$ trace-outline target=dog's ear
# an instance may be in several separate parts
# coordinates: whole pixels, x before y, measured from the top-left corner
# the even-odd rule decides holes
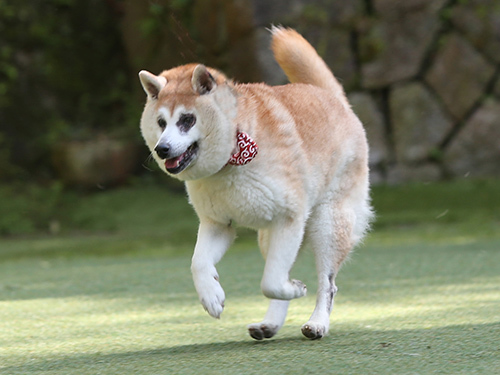
[[[215,80],[206,67],[206,66],[200,64],[196,66],[193,72],[191,83],[194,91],[199,94],[203,95],[208,93],[215,89],[217,85]]]
[[[144,90],[151,98],[156,99],[158,98],[159,93],[163,88],[166,85],[167,81],[163,76],[157,76],[147,71],[143,70],[139,72],[139,77]]]

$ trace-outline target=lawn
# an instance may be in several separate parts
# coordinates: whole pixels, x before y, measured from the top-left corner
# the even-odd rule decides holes
[[[135,186],[94,194],[58,193],[47,209],[42,198],[35,203],[45,215],[35,223],[14,217],[27,230],[0,239],[0,374],[300,374],[500,374],[500,181],[463,181],[458,183],[418,184],[401,187],[380,187],[373,190],[373,198],[378,217],[372,233],[342,270],[337,281],[339,287],[329,336],[315,342],[301,337],[300,328],[314,308],[316,283],[312,255],[307,249],[300,255],[291,275],[308,284],[309,296],[292,302],[286,324],[274,339],[257,343],[247,335],[246,324],[262,319],[268,304],[258,289],[263,266],[253,233],[242,229],[235,244],[218,266],[221,280],[226,292],[226,308],[220,320],[209,318],[199,303],[191,280],[189,264],[196,233],[196,219],[183,194],[170,192],[156,185]],[[20,197],[16,202],[8,189],[0,189],[7,197],[3,207],[27,207]],[[55,234],[41,234],[44,219]],[[13,233],[4,220],[3,231]]]

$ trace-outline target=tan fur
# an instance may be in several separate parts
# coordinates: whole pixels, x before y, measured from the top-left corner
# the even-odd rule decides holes
[[[316,256],[319,283],[317,306],[309,322],[304,325],[302,331],[308,338],[319,338],[328,332],[330,312],[336,288],[334,281],[342,263],[367,230],[372,213],[369,203],[368,174],[368,149],[364,128],[352,111],[341,86],[323,61],[305,39],[292,29],[273,28],[272,48],[278,62],[293,84],[271,88],[264,84],[234,84],[218,71],[191,64],[163,72],[160,78],[142,71],[141,80],[149,97],[141,121],[141,131],[152,152],[156,144],[169,136],[175,138],[175,146],[182,151],[195,142],[199,147],[195,158],[188,167],[172,176],[185,181],[190,200],[200,219],[200,228],[192,265],[193,277],[201,302],[210,315],[219,317],[223,307],[224,297],[215,266],[234,239],[234,223],[259,230],[259,246],[267,262],[261,286],[264,294],[272,300],[264,321],[248,326],[252,337],[259,339],[273,336],[284,322],[289,300],[305,295],[305,286],[297,280],[289,280],[288,275],[304,238],[310,240]],[[245,132],[258,144],[259,150],[254,160],[243,166],[227,165],[229,158],[236,151],[236,132]],[[174,128],[181,112],[192,113],[197,117],[196,125],[184,135]],[[165,131],[159,129],[157,122],[159,116],[167,116],[168,123]],[[160,166],[165,170],[162,159],[153,153]]]
[[[182,66],[161,73],[160,76],[165,77],[169,85],[168,90],[161,90],[158,100],[158,106],[165,105],[172,111],[177,106],[181,103],[187,107],[192,107],[195,105],[196,95],[194,95],[191,83],[191,79],[194,69],[199,64],[190,64]],[[220,84],[224,83],[227,79],[223,74],[213,69],[208,68],[215,78],[216,76],[216,81]]]

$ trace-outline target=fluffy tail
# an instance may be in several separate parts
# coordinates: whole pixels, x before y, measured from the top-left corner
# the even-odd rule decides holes
[[[313,47],[298,33],[294,30],[273,26],[271,30],[272,36],[272,41],[271,46],[276,60],[287,76],[291,83],[305,83],[320,87],[333,92],[335,96],[347,102],[345,94],[341,85],[334,76],[326,64]]]

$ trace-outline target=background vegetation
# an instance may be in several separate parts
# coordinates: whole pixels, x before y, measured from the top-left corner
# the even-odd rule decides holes
[[[76,0],[20,1],[0,0],[0,7],[0,116],[0,178],[7,179],[37,180],[55,177],[51,163],[51,151],[55,143],[67,137],[90,138],[102,131],[126,132],[128,136],[137,133],[137,125],[140,108],[136,103],[130,108],[132,102],[127,61],[116,22],[106,2],[100,0],[80,1]]]
[[[46,0],[0,0],[0,176],[1,180],[44,181],[59,179],[66,184],[93,187],[123,183],[128,175],[143,172],[141,164],[147,155],[137,128],[144,97],[136,73],[143,68],[156,73],[176,65],[197,61],[220,69],[240,82],[264,81],[270,84],[285,84],[286,78],[271,56],[267,28],[274,23],[296,28],[313,44],[344,85],[355,110],[365,125],[371,146],[370,161],[373,183],[425,182],[469,176],[484,177],[499,176],[498,129],[495,120],[500,114],[500,54],[499,39],[500,6],[496,0],[354,0],[347,2],[332,0],[278,0],[271,2],[260,0]],[[79,154],[98,154],[96,164],[103,168],[102,151],[114,150],[117,145],[99,141],[103,139],[119,139],[130,152],[115,157],[130,165],[109,181],[89,173],[78,179],[70,173],[82,166],[66,160],[62,146],[77,142]],[[84,140],[90,140],[90,147],[83,147]],[[115,163],[110,170],[119,169]]]

